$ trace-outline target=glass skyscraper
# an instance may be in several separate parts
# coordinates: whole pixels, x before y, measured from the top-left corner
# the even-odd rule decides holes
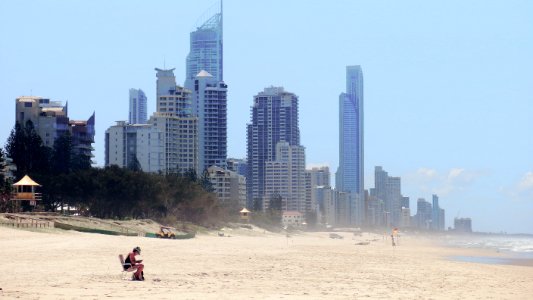
[[[198,154],[200,173],[214,165],[225,168],[227,155],[227,100],[226,96],[227,86],[223,81],[223,57],[222,0],[220,6],[216,5],[205,13],[195,30],[190,33],[190,51],[186,60],[186,70],[185,87],[192,92],[192,104],[193,114],[198,117]]]
[[[363,211],[364,183],[364,142],[363,135],[364,131],[363,90],[363,76],[361,66],[346,66],[346,93],[342,93],[339,98],[339,166],[336,175],[336,190],[343,192],[348,192],[355,194],[354,203],[351,203],[351,220],[354,224],[362,222],[364,215]]]
[[[190,33],[190,51],[186,59],[186,72],[185,87],[194,91],[193,83],[200,71],[204,70],[211,74],[217,82],[223,81],[223,26],[222,1],[214,13],[210,11],[206,12],[207,18],[200,26],[197,26],[196,30]]]

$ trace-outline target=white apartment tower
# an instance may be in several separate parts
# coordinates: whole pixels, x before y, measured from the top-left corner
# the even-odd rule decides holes
[[[302,213],[306,213],[305,171],[305,147],[298,145],[291,145],[287,142],[281,141],[276,144],[276,159],[265,162],[265,194],[263,198],[263,209],[268,208],[271,197],[282,196],[282,210],[287,211],[298,211]]]
[[[163,156],[165,173],[174,173],[178,172],[183,173],[191,169],[199,173],[198,162],[198,118],[192,115],[191,93],[192,92],[180,86],[176,85],[176,80],[172,69],[165,70],[156,68],[157,83],[156,94],[157,111],[151,117],[148,123],[151,124],[163,133],[163,143],[164,147]]]
[[[164,133],[154,126],[150,124],[128,124],[124,121],[118,121],[117,124],[108,128],[105,133],[105,166],[115,165],[125,168],[133,168],[137,163],[143,172],[154,172],[152,173],[164,172],[164,161],[163,156],[164,150],[163,137]]]

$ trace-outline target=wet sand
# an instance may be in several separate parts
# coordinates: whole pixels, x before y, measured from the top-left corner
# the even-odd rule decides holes
[[[402,236],[397,247],[392,247],[390,241],[371,233],[356,238],[350,233],[339,233],[345,239],[330,239],[328,233],[309,233],[287,236],[243,229],[225,232],[229,237],[218,237],[216,232],[201,235],[189,240],[164,240],[140,237],[110,236],[53,229],[36,232],[0,227],[0,249],[3,260],[0,275],[0,299],[101,299],[105,298],[152,299],[425,299],[530,299],[533,294],[533,266],[477,263],[451,260],[452,256],[477,256],[504,257],[503,254],[495,254],[472,249],[462,249],[436,246],[430,240],[417,236]],[[118,254],[125,254],[136,246],[141,246],[145,267],[146,282],[137,282],[122,279]],[[369,245],[354,245],[360,242],[369,242]]]

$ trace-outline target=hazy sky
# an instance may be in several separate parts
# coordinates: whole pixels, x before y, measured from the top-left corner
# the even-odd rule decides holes
[[[246,157],[246,126],[253,97],[266,86],[280,85],[299,96],[301,141],[306,148],[308,165],[328,164],[333,174],[338,165],[338,95],[345,90],[345,65],[361,65],[364,73],[365,129],[365,188],[373,187],[373,167],[380,164],[391,176],[402,176],[402,193],[411,198],[412,214],[416,212],[416,198],[423,197],[430,201],[432,193],[438,193],[442,207],[446,209],[446,226],[453,226],[453,216],[472,217],[474,230],[533,233],[533,40],[533,1],[285,1],[224,1],[224,78],[228,86],[228,133],[229,157]],[[128,120],[128,88],[141,88],[147,93],[149,114],[155,110],[155,67],[175,67],[178,84],[183,84],[185,73],[185,58],[189,50],[189,34],[203,13],[214,4],[214,0],[190,1],[170,1],[0,1],[0,142],[4,144],[15,121],[15,97],[31,94],[69,102],[69,116],[74,119],[86,119],[96,110],[96,129],[95,158],[99,166],[104,164],[104,131],[117,120]]]

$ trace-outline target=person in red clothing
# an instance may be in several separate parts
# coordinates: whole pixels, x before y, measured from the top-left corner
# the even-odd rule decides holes
[[[136,272],[134,274],[132,279],[134,280],[138,280],[142,281],[144,280],[144,276],[143,272],[144,266],[142,263],[142,260],[136,260],[135,256],[141,254],[141,249],[137,245],[128,255],[125,261],[125,264],[129,264],[133,267],[136,268]]]

